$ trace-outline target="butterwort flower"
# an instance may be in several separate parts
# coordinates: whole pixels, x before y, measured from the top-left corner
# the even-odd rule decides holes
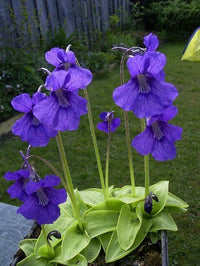
[[[108,133],[109,129],[109,122],[110,124],[110,132],[112,132],[116,131],[116,130],[119,126],[121,122],[121,119],[117,117],[118,118],[114,118],[114,112],[103,112],[98,116],[104,121],[100,123],[97,126],[98,129],[105,132],[106,133]]]
[[[152,52],[154,52],[157,48],[159,45],[159,41],[156,35],[154,35],[152,33],[148,34],[148,35],[144,37],[144,42],[143,42],[147,49],[147,51]]]
[[[55,47],[56,48],[53,48],[49,51],[45,53],[45,58],[47,62],[56,67],[55,71],[59,70],[63,70],[67,71],[70,75],[71,77],[70,81],[68,85],[69,90],[78,89],[83,89],[91,82],[92,78],[92,73],[87,69],[77,66],[75,62],[76,60],[75,54],[67,49],[66,50]]]
[[[31,99],[30,95],[26,93],[24,93],[12,99],[11,104],[14,109],[25,114],[22,118],[16,121],[12,128],[12,133],[21,137],[22,141],[27,141],[30,145],[34,147],[41,146],[45,146],[48,144],[49,140],[51,137],[55,137],[57,135],[57,131],[48,126],[44,124],[34,115],[33,110],[34,106],[39,103],[45,100],[47,97],[46,95],[40,92],[36,92]]]
[[[34,114],[38,119],[38,120],[47,125],[53,128],[58,131],[72,130],[76,130],[78,128],[80,121],[80,116],[87,113],[87,101],[83,98],[77,94],[77,92],[72,89],[70,81],[71,75],[67,72],[63,70],[59,70],[61,71],[56,71],[47,77],[45,85],[51,92],[50,96],[45,100],[36,105],[33,110]]]
[[[30,174],[28,170],[24,169],[20,169],[20,170],[14,172],[8,171],[4,176],[5,179],[11,181],[15,181],[15,183],[10,187],[9,187],[7,191],[11,198],[16,198],[22,201],[25,201],[27,197],[27,195],[25,191],[25,187],[28,182],[29,182],[29,178]]]
[[[127,64],[131,77],[129,81],[121,86],[115,89],[113,93],[113,99],[115,103],[125,111],[133,111],[137,117],[142,118],[150,117],[156,114],[162,114],[167,106],[170,106],[175,98],[179,95],[176,89],[172,84],[164,82],[164,76],[160,73],[163,73],[163,69],[166,63],[166,58],[164,54],[156,52],[146,52],[143,56],[137,55],[128,59]]]
[[[175,117],[177,113],[177,109],[175,106],[171,106],[166,108],[164,114],[160,115],[156,115],[149,119],[147,119],[147,125],[145,130],[133,139],[132,146],[142,155],[152,154],[155,159],[159,161],[163,161],[173,159],[176,155],[176,150],[174,142],[181,139],[182,129],[177,126],[169,124],[168,121]]]
[[[43,179],[42,179],[37,182],[31,181],[26,185],[25,190],[28,196],[25,202],[17,211],[17,213],[21,213],[25,218],[30,219],[36,220],[37,224],[47,224],[52,223],[59,217],[60,213],[60,209],[58,205],[66,201],[67,195],[64,189],[55,189],[54,187],[60,183],[60,178],[56,176],[52,175],[48,175]]]

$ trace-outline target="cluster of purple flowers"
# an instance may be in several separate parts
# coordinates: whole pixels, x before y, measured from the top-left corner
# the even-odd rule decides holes
[[[87,69],[82,68],[76,65],[76,59],[74,53],[71,51],[58,48],[53,48],[45,54],[46,61],[55,66],[54,71],[47,76],[45,84],[46,89],[50,91],[50,95],[48,96],[40,92],[36,92],[31,99],[30,95],[24,93],[14,98],[11,103],[15,110],[25,113],[25,115],[14,124],[12,130],[14,134],[20,136],[23,141],[27,141],[30,145],[34,147],[47,145],[51,137],[55,137],[58,131],[75,130],[78,128],[80,120],[80,116],[87,113],[87,100],[78,95],[79,90],[84,88],[92,81],[92,73]]]
[[[166,59],[165,55],[159,52],[155,51],[159,44],[157,37],[151,33],[143,39],[146,47],[146,51],[143,55],[139,54],[134,56],[130,56],[127,62],[127,66],[131,76],[129,81],[115,89],[113,93],[113,99],[115,103],[125,111],[132,111],[138,118],[142,118],[146,120],[146,130],[134,138],[131,145],[142,155],[152,154],[155,159],[161,161],[172,159],[176,156],[176,151],[174,142],[181,139],[182,130],[180,127],[171,125],[167,122],[176,116],[177,111],[176,107],[172,106],[173,102],[179,94],[176,89],[172,84],[165,82],[165,78],[164,67],[166,63]]]
[[[54,187],[60,183],[60,178],[54,175],[48,175],[42,180],[34,170],[35,169],[29,168],[32,170],[25,169],[21,169],[15,172],[7,172],[4,177],[8,180],[16,182],[7,190],[11,198],[16,198],[24,202],[24,204],[20,206],[17,212],[22,214],[26,218],[35,220],[39,224],[47,224],[52,223],[59,217],[60,213],[60,209],[58,205],[66,201],[67,195],[65,189],[55,189]]]
[[[87,101],[78,95],[80,89],[84,89],[92,80],[92,73],[88,70],[77,66],[74,53],[67,48],[66,51],[58,48],[53,48],[45,54],[46,61],[56,67],[52,73],[49,72],[44,85],[48,91],[48,95],[40,92],[40,88],[32,97],[28,94],[24,93],[14,98],[11,102],[12,107],[18,111],[24,113],[24,116],[13,125],[12,130],[14,134],[20,136],[23,141],[27,141],[31,147],[44,146],[48,144],[50,138],[56,136],[58,131],[75,130],[79,127],[80,116],[87,113]],[[26,169],[21,169],[15,172],[6,172],[5,179],[16,182],[7,190],[12,198],[17,198],[25,203],[17,210],[26,218],[33,219],[39,224],[44,224],[53,223],[59,217],[60,213],[59,204],[65,201],[67,197],[65,189],[54,189],[60,182],[60,178],[53,175],[48,175],[42,180],[37,174],[26,161]]]

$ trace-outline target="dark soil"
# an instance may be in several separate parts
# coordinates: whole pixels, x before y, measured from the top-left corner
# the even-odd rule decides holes
[[[156,244],[152,244],[150,240],[146,239],[141,243],[141,244],[135,251],[123,258],[115,262],[110,263],[106,263],[105,260],[105,256],[103,250],[98,257],[95,262],[87,264],[90,266],[102,266],[106,265],[113,266],[160,266],[162,265],[161,258],[161,241],[159,240]],[[23,238],[36,238],[40,235],[41,227],[36,223],[35,222],[31,229],[29,234]],[[16,264],[20,261],[25,258],[25,254],[24,253],[21,249],[19,249],[14,256],[13,262],[9,265],[12,266],[16,266]]]

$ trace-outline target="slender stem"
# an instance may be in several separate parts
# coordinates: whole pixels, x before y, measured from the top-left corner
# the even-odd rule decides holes
[[[56,135],[57,144],[59,151],[60,156],[63,168],[64,174],[66,181],[68,189],[70,198],[72,203],[73,209],[74,207],[74,212],[78,221],[79,226],[81,231],[82,229],[83,231],[83,225],[81,221],[80,214],[76,200],[75,196],[74,191],[72,180],[69,168],[66,157],[62,140],[60,133],[59,131],[57,137]]]
[[[130,170],[130,174],[132,189],[132,194],[135,195],[135,182],[134,171],[133,162],[131,146],[130,135],[129,125],[128,118],[128,114],[125,110],[124,112],[125,125],[126,137],[126,138],[128,153],[129,166]],[[125,59],[127,55],[131,50],[133,48],[131,48],[127,50],[122,57],[120,65],[120,71],[121,81],[121,85],[125,84],[124,83],[124,65]]]
[[[41,226],[45,241],[46,244],[51,258],[55,256],[55,254],[54,250],[48,241],[47,238],[46,230],[45,229],[44,224],[41,225]]]
[[[98,146],[95,133],[94,126],[93,122],[91,109],[89,101],[88,92],[87,94],[87,90],[85,87],[84,91],[85,97],[87,101],[88,115],[89,122],[91,133],[92,138],[95,152],[99,173],[101,185],[103,192],[105,200],[106,198],[106,194],[104,178],[102,169],[100,157],[99,153]]]
[[[150,154],[144,156],[144,164],[145,180],[145,198],[149,193],[150,180],[149,171],[149,155]],[[144,131],[146,127],[146,124],[145,119],[141,119],[141,127],[142,131]]]
[[[128,118],[128,114],[125,110],[124,112],[125,126],[126,133],[126,137],[128,153],[128,157],[130,170],[130,174],[132,189],[132,194],[135,195],[135,184],[134,171],[133,162],[131,146],[130,135],[129,125]]]
[[[108,135],[107,148],[106,163],[105,178],[106,192],[106,196],[108,200],[109,197],[109,186],[108,182],[109,166],[110,150],[111,138],[111,129],[110,131],[111,125],[111,114],[108,119]]]

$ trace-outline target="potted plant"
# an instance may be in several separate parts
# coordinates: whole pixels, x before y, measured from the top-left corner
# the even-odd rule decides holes
[[[45,84],[40,86],[37,92],[33,94],[32,99],[29,94],[24,93],[14,98],[11,103],[14,109],[26,114],[14,124],[12,128],[13,133],[29,143],[26,153],[20,152],[23,162],[23,168],[14,172],[6,172],[5,178],[16,182],[7,190],[11,197],[20,199],[23,203],[18,210],[25,218],[35,220],[41,230],[36,238],[27,238],[21,241],[19,245],[25,257],[16,264],[20,266],[27,265],[102,265],[109,263],[114,263],[129,256],[133,262],[136,255],[146,246],[150,246],[149,241],[155,245],[162,236],[163,251],[166,251],[166,231],[177,231],[177,226],[170,214],[188,210],[188,204],[168,191],[169,183],[166,179],[150,185],[149,170],[149,159],[150,153],[158,162],[173,159],[176,155],[175,141],[180,140],[182,131],[180,127],[167,123],[177,115],[177,108],[171,104],[179,94],[173,85],[165,82],[164,68],[166,61],[165,54],[155,51],[159,43],[156,35],[150,34],[143,39],[146,48],[134,47],[129,49],[122,47],[114,47],[123,52],[120,68],[121,78],[121,85],[113,91],[113,101],[124,110],[124,118],[130,170],[130,184],[119,188],[109,183],[109,167],[111,134],[116,131],[120,124],[120,118],[116,117],[114,111],[105,111],[100,114],[101,122],[97,125],[98,129],[105,132],[108,138],[105,173],[103,174],[88,95],[86,87],[92,80],[92,75],[90,71],[80,66],[74,54],[68,45],[66,51],[56,47],[45,53],[46,60],[56,68],[52,71],[42,68],[47,74]],[[80,116],[88,113],[90,127],[97,163],[101,185],[101,188],[89,188],[81,191],[74,188],[60,132],[77,130],[80,122]],[[31,147],[42,147],[48,144],[50,137],[55,137],[56,139],[64,175],[45,159],[31,153]],[[144,187],[135,185],[133,162],[131,150],[133,146],[144,158]],[[131,110],[141,122],[141,133],[130,140],[128,114]],[[42,178],[38,175],[37,171],[31,164],[31,158],[38,159],[48,166],[53,174],[49,174]],[[128,56],[127,65],[131,78],[126,84],[124,81],[124,63]],[[80,89],[84,90],[85,99],[78,94]],[[165,254],[162,265],[167,265],[167,255]],[[56,189],[56,187],[61,182],[64,188]],[[157,263],[151,263],[148,265],[160,265]],[[45,93],[41,93],[42,89],[45,89]],[[97,264],[92,264],[95,260]]]

